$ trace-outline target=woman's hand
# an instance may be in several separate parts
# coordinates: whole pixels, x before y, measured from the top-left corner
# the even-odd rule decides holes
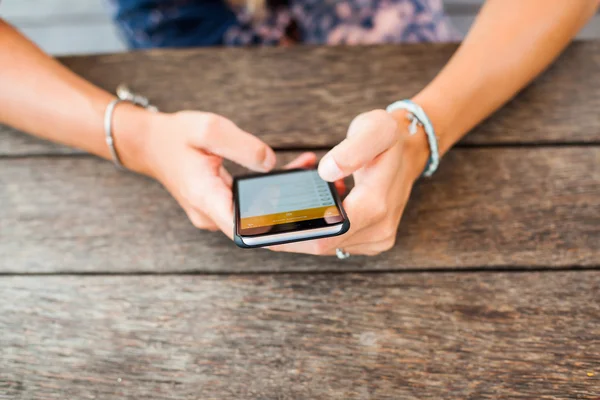
[[[376,110],[356,116],[348,129],[347,138],[325,155],[319,165],[319,172],[322,178],[328,181],[334,181],[353,174],[355,185],[343,203],[352,227],[347,234],[336,237],[270,247],[272,250],[323,255],[334,255],[336,248],[341,248],[352,254],[375,255],[394,247],[397,229],[414,182],[420,175],[424,168],[429,154],[427,140],[422,130],[411,136],[407,131],[408,123],[405,112],[401,111],[391,114],[383,110]]]
[[[195,227],[202,229],[215,230],[219,229],[231,238],[233,234],[232,178],[222,165],[224,157],[254,171],[265,172],[273,168],[276,161],[275,153],[269,146],[254,136],[242,130],[229,120],[221,116],[209,113],[188,111],[171,114],[154,114],[144,146],[145,173],[161,182],[180,204]]]

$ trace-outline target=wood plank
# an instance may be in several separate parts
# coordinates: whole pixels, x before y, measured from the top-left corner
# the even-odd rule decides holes
[[[158,50],[111,55],[61,58],[65,65],[106,89],[112,90],[123,81],[145,94],[163,110],[198,109],[220,113],[232,119],[241,126],[261,137],[276,148],[316,148],[331,147],[343,139],[349,122],[358,113],[384,106],[397,99],[411,96],[432,79],[457,48],[452,44],[419,44],[400,46],[344,47],[299,47],[293,48]],[[571,46],[556,64],[506,107],[464,139],[462,144],[560,143],[600,143],[600,120],[596,117],[600,104],[600,79],[593,79],[600,70],[600,42],[577,42]],[[9,155],[40,153],[43,144],[18,139],[4,128],[0,128],[0,154]],[[56,146],[42,150],[48,153],[56,152]]]
[[[453,17],[459,15],[459,16],[470,15],[474,15],[478,13],[480,8],[486,0],[443,0],[444,10],[448,16]]]
[[[600,250],[600,147],[571,147],[567,148],[457,149],[450,153],[433,179],[421,181],[413,193],[398,233],[397,243],[394,249],[375,258],[353,257],[343,262],[333,258],[271,253],[266,250],[239,250],[222,234],[196,231],[178,206],[158,184],[137,176],[117,172],[110,163],[89,157],[4,159],[0,164],[0,272],[166,272],[189,271],[238,272],[262,271],[397,270],[418,268],[525,267],[550,268],[572,266],[600,266]],[[294,155],[287,152],[282,162]]]
[[[5,277],[0,280],[0,355],[2,359],[0,390],[11,398],[57,398],[232,399],[249,398],[276,399],[369,399],[478,398],[594,399],[600,392],[600,271],[550,273],[524,273],[305,275],[214,277],[199,276],[53,277]]]

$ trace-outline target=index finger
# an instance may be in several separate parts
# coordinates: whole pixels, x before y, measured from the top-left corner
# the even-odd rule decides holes
[[[273,150],[265,143],[253,135],[239,128],[235,123],[221,116],[211,114],[205,117],[204,125],[201,129],[200,142],[201,147],[217,155],[235,162],[254,171],[265,172],[270,170],[275,166],[276,156]]]

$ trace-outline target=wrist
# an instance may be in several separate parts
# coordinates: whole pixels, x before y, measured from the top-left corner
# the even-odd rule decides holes
[[[145,109],[127,102],[123,102],[116,107],[113,117],[113,133],[115,140],[116,148],[121,162],[126,169],[142,174],[150,176],[151,170],[148,160],[148,140],[154,120],[158,114],[149,111]]]
[[[392,117],[396,120],[400,134],[402,138],[402,145],[403,159],[407,162],[406,167],[413,182],[419,178],[423,172],[430,156],[430,149],[426,134],[423,128],[419,126],[417,131],[413,136],[408,131],[409,121],[407,117],[408,113],[404,109],[391,112]]]
[[[454,144],[459,138],[455,138],[451,128],[452,124],[450,121],[451,115],[450,111],[444,108],[448,101],[444,101],[443,96],[430,88],[426,88],[415,96],[412,100],[423,108],[432,124],[438,141],[438,146],[440,157],[447,153]]]

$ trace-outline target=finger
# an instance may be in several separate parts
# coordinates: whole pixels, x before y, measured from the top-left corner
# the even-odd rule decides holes
[[[357,247],[364,245],[369,245],[376,243],[387,241],[395,242],[397,231],[397,224],[395,225],[385,220],[377,224],[365,228],[348,238],[337,246],[346,249],[346,248]]]
[[[393,117],[383,110],[374,110],[357,116],[351,124],[348,130],[347,138],[325,155],[319,164],[319,174],[325,181],[333,181],[341,179],[351,174],[371,162],[380,154],[394,145],[399,139],[397,124]]]
[[[317,157],[315,153],[311,152],[304,152],[295,159],[284,166],[284,169],[294,169],[299,168],[303,169],[310,168],[314,167],[316,165]]]
[[[219,169],[219,174],[222,180],[223,180],[227,187],[231,188],[232,187],[233,179],[232,177],[226,169],[221,165]]]
[[[320,246],[319,251],[315,251],[315,247],[319,247],[317,241],[313,242],[307,242],[307,246],[298,246],[294,247],[293,244],[281,246],[281,249],[275,249],[275,251],[282,251],[302,253],[317,255],[336,255],[336,249],[340,249],[353,255],[377,255],[392,248],[395,243],[395,237],[383,237],[374,233],[372,229],[366,229],[360,234],[350,240],[339,242],[334,245]]]
[[[202,209],[197,211],[204,212],[214,223],[217,227],[231,239],[233,236],[233,209],[232,194],[231,190],[220,177],[211,177],[203,182],[204,189],[210,194],[210,198],[204,197],[205,200],[201,204]]]
[[[241,129],[231,121],[223,117],[213,114],[209,114],[204,116],[196,144],[212,153],[235,162],[252,170],[263,172],[269,171],[275,166],[276,158],[274,151],[266,144],[256,137]]]
[[[319,244],[327,240],[328,239],[318,239],[293,243],[266,247],[270,250],[277,252],[282,252],[304,254],[319,255],[323,253],[328,251],[329,246],[325,247]]]
[[[338,248],[352,255],[377,255],[392,248],[395,242],[389,239],[385,239],[383,240],[373,241],[349,246],[342,244],[335,246],[320,247],[316,242],[319,241],[310,241],[267,247],[272,251],[328,256],[336,255],[336,249]],[[322,241],[327,239],[318,239]]]
[[[218,229],[217,225],[205,214],[200,211],[193,209],[186,209],[186,213],[189,219],[194,226],[199,229],[214,231]]]
[[[346,193],[347,187],[345,182],[342,178],[341,180],[338,180],[334,182],[337,192],[340,194],[338,195],[343,195]]]
[[[384,196],[380,195],[376,188],[366,186],[356,187],[352,189],[343,202],[343,206],[351,225],[348,235],[340,236],[346,240],[350,237],[355,235],[362,230],[379,222],[384,218],[387,211],[385,208]]]
[[[364,255],[371,256],[378,255],[393,248],[394,242],[389,240],[383,240],[381,241],[373,242],[365,244],[353,246],[346,247],[342,247],[342,250],[348,253],[352,256]]]

